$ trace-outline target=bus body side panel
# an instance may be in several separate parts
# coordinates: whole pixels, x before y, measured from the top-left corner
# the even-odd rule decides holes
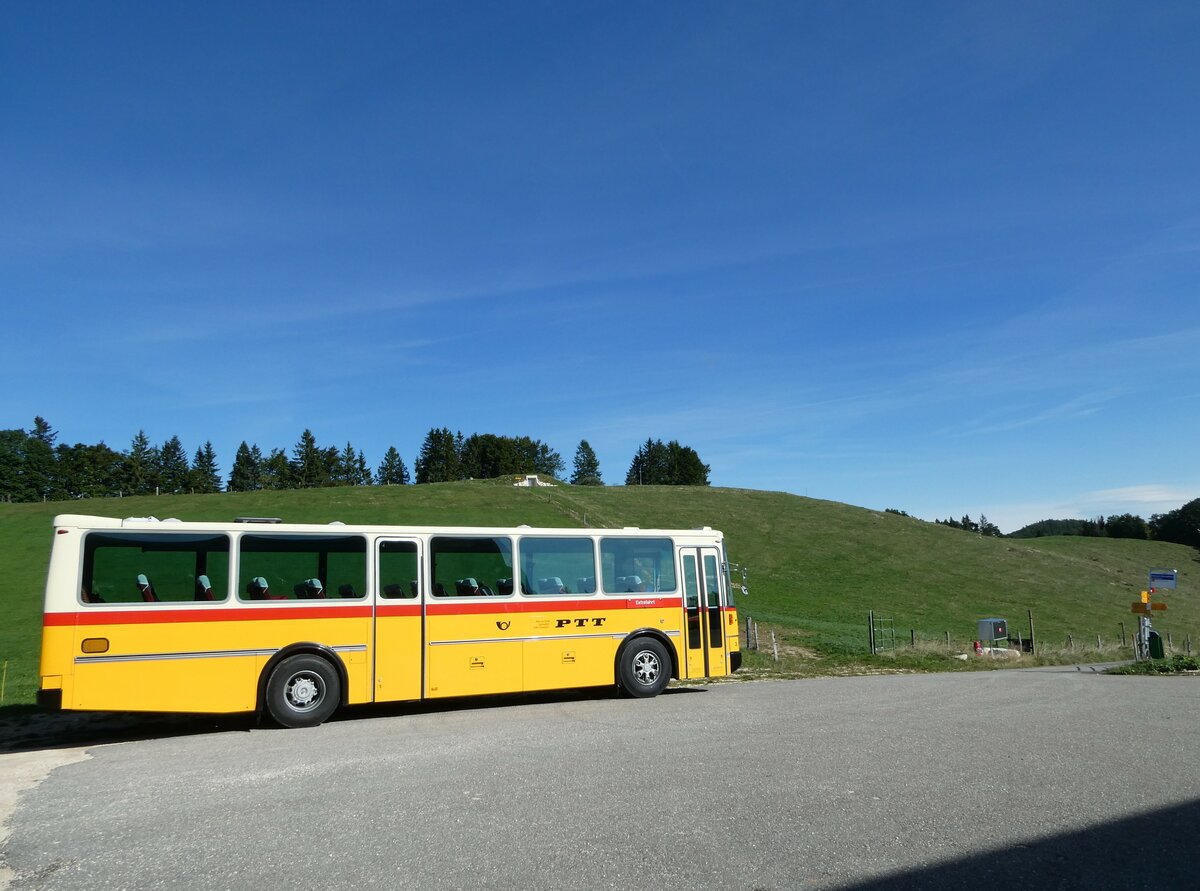
[[[731,606],[724,608],[726,636],[726,647],[729,657],[729,668],[730,674],[740,666],[741,659],[740,650],[740,628],[736,607]]]
[[[74,691],[74,667],[72,663],[75,647],[74,629],[72,624],[64,626],[44,623],[43,627],[39,670],[40,678],[39,691],[59,691],[60,699],[55,703],[57,707],[70,708]]]
[[[442,697],[611,685],[615,682],[614,663],[617,650],[629,633],[646,627],[661,631],[678,649],[680,600],[677,595],[659,596],[650,594],[640,598],[557,601],[532,601],[429,603],[427,633],[428,697]]]
[[[43,691],[60,691],[61,700],[55,704],[70,709],[74,690],[74,674],[73,657],[76,651],[74,632],[74,613],[78,606],[78,577],[81,536],[76,529],[56,526],[53,536],[43,606],[43,626],[39,667],[40,680],[39,689]]]
[[[375,636],[375,702],[418,700],[422,697],[421,665],[422,635],[421,605],[415,601],[396,603],[383,601],[377,606]]]
[[[370,611],[368,606],[341,607],[182,609],[165,606],[146,609],[87,611],[78,614],[72,656],[75,681],[70,691],[64,689],[63,706],[71,709],[209,712],[235,712],[255,709],[258,677],[272,655],[289,645],[305,642],[321,644],[337,652],[345,665],[349,687],[346,698],[352,703],[370,702],[369,671]]]
[[[615,682],[614,664],[617,650],[630,633],[647,627],[659,630],[678,647],[679,597],[647,595],[635,600],[592,600],[583,602],[532,604],[543,609],[520,616],[514,623],[525,640],[523,648],[525,691],[611,685]]]
[[[433,698],[514,692],[523,690],[521,641],[511,633],[511,603],[490,605],[477,602],[457,603],[432,602],[427,605],[426,636],[427,696]]]

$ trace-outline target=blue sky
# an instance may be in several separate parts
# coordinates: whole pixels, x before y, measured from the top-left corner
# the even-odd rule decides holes
[[[355,444],[374,466],[394,444],[410,467],[430,427],[542,438],[570,462],[581,438],[595,447],[606,481],[620,484],[641,441],[679,439],[711,465],[713,485],[784,491],[931,518],[983,513],[1007,532],[1040,518],[1168,511],[1200,495],[1200,7],[1193,3],[516,3],[506,4],[30,4],[6,9],[0,35],[0,292],[5,308],[0,427],[27,427],[44,415],[65,442],[100,442],[125,450],[140,428],[156,443],[178,434],[189,452],[211,439],[226,474],[240,441],[289,450],[309,427],[322,445]]]

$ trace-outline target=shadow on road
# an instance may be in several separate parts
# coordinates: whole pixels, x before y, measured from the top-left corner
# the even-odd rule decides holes
[[[101,745],[109,743],[227,731],[247,731],[256,725],[255,715],[195,715],[132,713],[47,712],[31,706],[0,707],[0,754]]]
[[[996,884],[1012,887],[1067,889],[1168,889],[1195,888],[1200,871],[1200,842],[1195,829],[1200,823],[1200,800],[1133,817],[915,870],[846,886],[853,891],[887,891],[961,889]]]
[[[111,743],[225,732],[246,732],[259,728],[276,729],[267,719],[260,722],[256,714],[208,715],[145,713],[49,712],[32,706],[0,706],[0,754],[54,749],[84,747]],[[611,687],[433,700],[417,702],[359,705],[341,708],[330,723],[386,717],[496,708],[527,704],[604,700],[618,697]],[[687,695],[705,692],[703,687],[670,687],[662,696]]]

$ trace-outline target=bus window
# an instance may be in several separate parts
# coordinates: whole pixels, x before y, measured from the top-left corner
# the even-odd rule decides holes
[[[229,539],[222,534],[92,532],[85,537],[81,599],[86,603],[103,604],[179,602],[201,600],[226,600],[229,571]]]
[[[603,591],[608,594],[619,594],[645,592],[672,592],[676,590],[674,548],[671,539],[627,538],[604,538],[601,542],[601,556]]]
[[[521,585],[523,593],[538,595],[569,594],[590,594],[596,592],[596,577],[594,543],[591,538],[535,538],[527,537],[520,540]]]
[[[434,597],[499,595],[506,587],[510,594],[513,575],[512,542],[508,537],[460,537],[434,536],[430,544],[431,571]]]
[[[382,541],[379,547],[379,559],[378,566],[381,596],[390,599],[412,599],[418,596],[418,552],[416,543],[412,541]]]
[[[239,598],[244,600],[361,599],[366,593],[366,543],[364,537],[351,535],[265,535],[250,534],[241,536],[239,543]]]

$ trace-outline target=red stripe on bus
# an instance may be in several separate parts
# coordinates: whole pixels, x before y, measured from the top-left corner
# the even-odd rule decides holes
[[[376,609],[376,615],[380,617],[389,617],[404,616],[419,617],[421,613],[421,608],[419,603],[413,602],[403,604],[380,604]]]
[[[84,625],[163,624],[170,623],[355,618],[368,618],[373,614],[370,603],[351,606],[330,604],[324,605],[213,608],[195,609],[160,609],[92,610],[44,614],[43,623],[46,627]],[[465,615],[665,608],[681,608],[682,600],[678,597],[632,597],[627,599],[586,599],[543,601],[497,601],[462,603],[427,602],[426,609],[428,615]],[[380,604],[376,611],[379,616],[419,616],[421,611],[420,603]]]
[[[240,621],[355,618],[368,618],[373,614],[369,603],[352,606],[259,607],[249,608],[197,609],[90,610],[64,613],[48,613],[44,615],[43,626],[105,625]]]

